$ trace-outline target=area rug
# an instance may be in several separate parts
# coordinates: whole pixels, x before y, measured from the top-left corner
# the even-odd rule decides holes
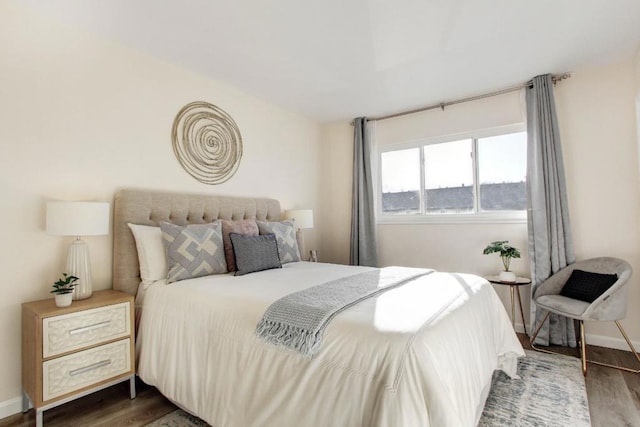
[[[562,426],[582,427],[591,425],[585,383],[581,368],[581,360],[574,357],[541,353],[533,351],[526,351],[527,357],[519,360],[518,371],[519,379],[511,379],[501,371],[495,372],[492,381],[492,386],[479,425],[480,427],[509,426],[519,427]]]
[[[145,427],[207,427],[210,425],[198,418],[189,414],[182,410],[178,409],[153,422],[146,425]]]
[[[536,427],[569,426],[576,427],[591,426],[585,385],[579,359],[567,356],[545,354],[526,350],[527,357],[519,360],[518,371],[519,379],[511,379],[501,371],[494,373],[491,390],[478,427]],[[208,427],[207,423],[181,410],[177,410],[147,425],[147,427]]]

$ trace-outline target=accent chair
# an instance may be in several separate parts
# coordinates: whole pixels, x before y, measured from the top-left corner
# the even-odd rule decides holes
[[[598,257],[577,262],[562,269],[542,283],[535,291],[533,298],[537,307],[547,311],[531,338],[531,347],[535,350],[548,353],[557,353],[552,351],[535,346],[535,341],[542,327],[552,312],[573,319],[579,323],[579,343],[583,374],[587,376],[587,362],[636,373],[640,371],[620,366],[587,360],[584,321],[614,321],[635,357],[640,365],[640,357],[630,340],[620,322],[626,315],[629,280],[632,274],[632,269],[628,262],[617,258],[607,257]]]

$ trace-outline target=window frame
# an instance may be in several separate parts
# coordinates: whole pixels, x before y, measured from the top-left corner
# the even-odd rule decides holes
[[[511,133],[526,132],[526,127],[524,123],[517,123],[511,125],[501,126],[454,134],[440,136],[377,146],[376,165],[374,169],[378,175],[374,178],[375,185],[376,224],[446,224],[469,223],[527,223],[527,210],[517,210],[486,212],[479,212],[479,172],[477,154],[478,139],[503,135]],[[424,174],[424,146],[457,141],[471,138],[474,197],[474,212],[464,213],[426,213],[424,194],[425,189]],[[414,214],[391,215],[382,213],[382,155],[386,152],[415,148],[419,148],[421,182],[420,183],[420,213]]]

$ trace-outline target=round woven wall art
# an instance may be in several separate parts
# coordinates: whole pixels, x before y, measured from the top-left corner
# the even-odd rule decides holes
[[[172,131],[172,143],[174,152],[179,162],[186,171],[200,182],[207,184],[220,184],[233,177],[239,166],[243,150],[241,134],[234,120],[222,109],[206,102],[199,101],[187,104],[180,110],[175,119]]]

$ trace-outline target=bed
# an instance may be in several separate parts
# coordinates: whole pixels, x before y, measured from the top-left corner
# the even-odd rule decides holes
[[[336,316],[326,329],[320,350],[311,358],[261,340],[255,334],[256,326],[271,303],[293,292],[372,269],[324,263],[291,262],[274,269],[238,276],[219,274],[174,282],[168,286],[163,279],[142,287],[135,240],[127,224],[156,226],[161,220],[181,225],[213,222],[218,219],[280,221],[280,205],[276,200],[210,196],[139,190],[120,190],[114,202],[114,288],[137,295],[137,315],[141,315],[137,333],[138,375],[182,408],[217,427],[286,426],[475,426],[480,418],[494,370],[500,369],[515,377],[518,357],[525,356],[502,304],[488,282],[479,276],[426,270],[423,275],[400,286],[356,304]]]

